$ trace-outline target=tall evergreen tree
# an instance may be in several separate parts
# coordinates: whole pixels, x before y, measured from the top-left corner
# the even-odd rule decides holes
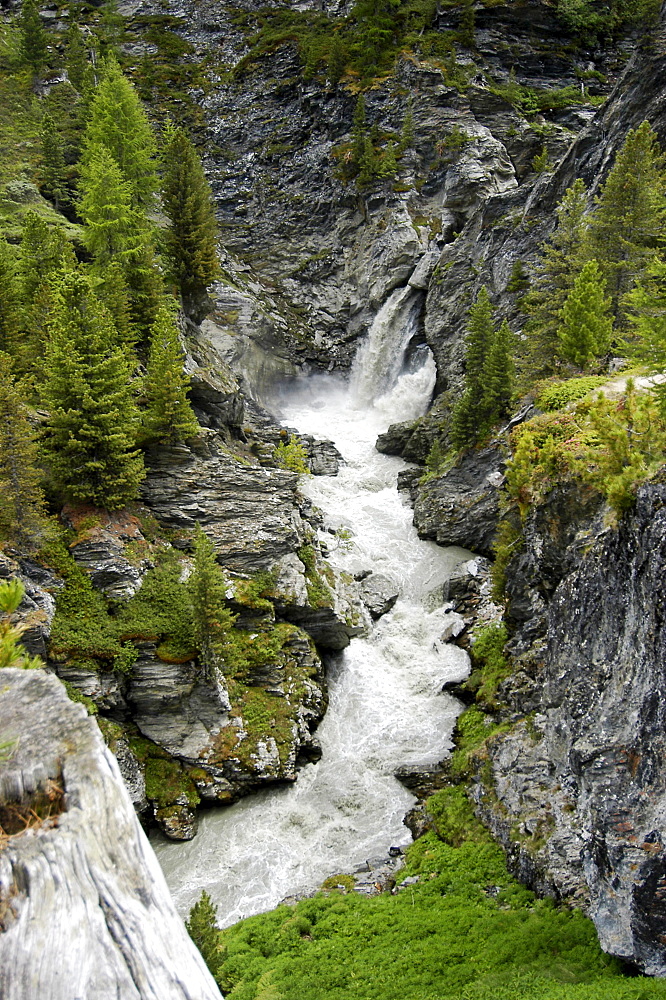
[[[66,64],[69,80],[79,93],[83,93],[87,86],[89,78],[88,69],[88,53],[84,37],[76,19],[71,19],[67,32],[66,41]]]
[[[36,74],[45,65],[47,57],[47,39],[38,8],[34,0],[23,0],[19,18],[20,40],[20,52],[23,62],[30,66]]]
[[[165,301],[161,306],[151,332],[150,349],[144,386],[144,392],[147,402],[143,423],[149,437],[173,444],[197,434],[199,427],[187,398],[189,379],[183,369],[184,355],[179,343],[178,332],[173,308]]]
[[[137,339],[137,332],[132,320],[128,285],[126,278],[126,268],[117,260],[113,260],[102,269],[96,292],[100,300],[111,315],[118,337],[118,342],[122,345],[133,346]]]
[[[81,168],[79,187],[80,194],[79,211],[84,223],[83,240],[86,247],[93,255],[96,261],[102,268],[112,261],[125,259],[138,249],[140,243],[139,228],[139,217],[132,207],[132,190],[113,156],[105,146],[101,145],[92,149]]]
[[[84,138],[83,166],[87,165],[92,157],[98,154],[101,146],[105,147],[119,166],[124,180],[130,185],[133,205],[145,207],[149,205],[158,187],[154,159],[156,150],[154,137],[150,124],[132,84],[124,77],[115,59],[110,58],[106,64],[102,78],[95,92],[90,109],[90,117]]]
[[[657,256],[648,267],[641,283],[634,288],[626,298],[625,303],[629,311],[629,321],[635,334],[627,345],[629,353],[643,363],[648,365],[650,370],[660,373],[666,372],[666,261]],[[666,415],[666,385],[658,385],[654,390],[659,400],[662,412]]]
[[[358,96],[354,110],[353,117],[351,134],[352,152],[352,157],[355,164],[358,165],[363,154],[365,146],[366,130],[366,112],[364,95],[361,92]]]
[[[19,259],[19,270],[23,303],[29,307],[32,303],[38,290],[51,275],[64,266],[74,264],[73,252],[61,229],[50,225],[41,217],[33,212],[27,212],[24,220]]]
[[[56,289],[49,324],[50,335],[44,363],[45,381],[43,388],[44,403],[50,412],[44,442],[44,449],[55,482],[69,500],[90,502],[110,510],[120,508],[136,496],[144,475],[143,460],[133,443],[139,415],[132,394],[128,361],[115,343],[116,335],[110,315],[93,294],[90,280],[79,274],[63,275]]]
[[[541,246],[542,256],[536,271],[532,288],[523,299],[523,306],[529,317],[526,330],[531,358],[528,364],[535,375],[549,371],[559,350],[558,332],[560,325],[560,312],[584,262],[584,243],[588,222],[586,215],[587,205],[587,195],[584,183],[579,178],[566,192],[556,210],[558,219],[557,227],[549,241]]]
[[[16,358],[20,349],[21,329],[20,300],[21,296],[17,270],[17,261],[15,252],[3,238],[0,242],[0,350]]]
[[[63,142],[53,119],[49,114],[45,114],[41,124],[40,136],[42,156],[41,173],[42,178],[41,187],[43,192],[54,204],[57,211],[71,200],[67,183],[67,171],[66,167]]]
[[[561,311],[561,324],[559,332],[560,352],[563,357],[582,367],[586,366],[593,357],[601,355],[609,348],[612,329],[612,319],[610,313],[610,299],[605,295],[603,278],[596,260],[585,263]]]
[[[211,191],[200,160],[192,144],[183,130],[171,127],[167,129],[164,151],[164,178],[162,191],[164,207],[170,223],[166,238],[167,251],[173,272],[182,296],[185,310],[199,318],[207,288],[219,272],[215,243],[216,224]]]
[[[589,256],[598,260],[610,295],[613,313],[617,316],[620,326],[624,326],[626,314],[623,298],[640,278],[654,255],[655,249],[663,239],[663,232],[666,215],[666,180],[665,159],[660,149],[656,135],[646,120],[637,129],[630,131],[601,192],[589,228]]]
[[[484,395],[483,372],[495,335],[493,325],[493,309],[485,286],[483,286],[469,311],[467,327],[465,360],[466,380],[466,389],[453,412],[451,437],[454,447],[459,448],[473,445],[485,428],[481,407]]]
[[[204,890],[200,898],[190,910],[189,919],[184,923],[191,938],[201,954],[211,974],[215,977],[222,963],[224,954],[220,949],[220,943],[219,932],[216,926],[216,920],[217,910],[208,894]]]
[[[155,322],[164,294],[164,287],[151,231],[145,228],[140,246],[123,262],[123,274],[127,289],[131,323],[139,339],[143,342],[147,342],[152,326]]]
[[[505,319],[494,337],[485,361],[482,376],[483,395],[481,405],[482,419],[489,429],[509,414],[509,408],[513,387],[513,356],[512,347],[513,335]]]
[[[193,572],[188,582],[193,605],[195,636],[201,659],[209,680],[213,680],[218,669],[222,670],[229,654],[228,634],[235,621],[235,617],[228,609],[225,602],[228,585],[223,570],[217,562],[212,542],[198,524],[195,533],[195,551]]]
[[[0,352],[0,528],[4,536],[23,545],[34,544],[42,533],[45,525],[45,510],[44,497],[40,484],[41,472],[38,466],[38,448],[24,401],[27,391],[26,387],[17,382],[12,372],[12,359],[5,352]]]

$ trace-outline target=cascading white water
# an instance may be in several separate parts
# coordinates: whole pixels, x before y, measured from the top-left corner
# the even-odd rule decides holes
[[[198,836],[187,844],[174,844],[155,834],[153,844],[180,911],[186,913],[204,888],[218,906],[218,919],[223,926],[276,905],[286,895],[314,890],[328,875],[351,870],[366,859],[386,855],[389,846],[407,844],[411,836],[401,820],[415,799],[392,775],[398,765],[438,762],[447,748],[458,707],[441,689],[445,681],[464,677],[468,668],[466,653],[440,643],[444,611],[426,598],[469,553],[419,540],[412,524],[412,513],[395,488],[396,474],[405,463],[374,451],[375,437],[393,421],[415,418],[425,409],[434,385],[435,364],[429,352],[414,371],[402,371],[405,353],[417,323],[418,293],[400,288],[380,311],[355,364],[349,387],[333,377],[316,376],[282,399],[283,422],[319,437],[333,439],[347,461],[337,476],[305,479],[302,487],[325,514],[329,526],[346,528],[353,534],[352,546],[340,545],[330,555],[336,565],[351,572],[368,569],[392,578],[402,593],[392,612],[381,619],[368,639],[356,638],[329,666],[329,710],[317,733],[324,751],[320,763],[303,768],[295,785],[264,791],[232,806],[203,814]]]

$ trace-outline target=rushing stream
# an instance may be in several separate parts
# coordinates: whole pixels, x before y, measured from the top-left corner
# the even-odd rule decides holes
[[[263,791],[232,806],[203,813],[198,836],[190,843],[170,843],[157,835],[152,841],[179,909],[186,914],[204,888],[218,906],[218,920],[223,926],[276,905],[286,895],[312,891],[330,874],[350,871],[367,859],[385,856],[392,845],[405,845],[412,838],[401,820],[415,799],[392,775],[398,765],[438,762],[447,748],[457,710],[455,701],[440,691],[445,680],[462,678],[468,669],[466,653],[440,642],[444,612],[433,596],[457,563],[471,554],[419,540],[412,525],[412,513],[395,488],[397,472],[405,466],[401,460],[379,454],[374,448],[375,437],[392,422],[414,418],[425,410],[436,376],[431,355],[420,347],[406,364],[404,358],[418,318],[419,292],[399,288],[381,309],[358,356],[348,385],[329,375],[306,379],[279,402],[284,423],[316,437],[332,439],[346,460],[337,477],[310,477],[302,488],[324,512],[327,526],[347,529],[352,541],[337,541],[327,534],[333,564],[352,573],[371,569],[398,584],[401,596],[390,613],[380,619],[369,638],[357,638],[328,665],[330,701],[328,712],[317,733],[323,749],[321,762],[304,766],[295,785]]]

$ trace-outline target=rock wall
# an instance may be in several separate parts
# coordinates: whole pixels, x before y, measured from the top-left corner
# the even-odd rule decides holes
[[[502,694],[517,721],[507,733],[491,737],[477,774],[474,793],[481,814],[507,849],[519,874],[538,889],[584,906],[596,924],[602,947],[650,974],[666,975],[666,909],[661,888],[666,878],[666,754],[663,683],[666,642],[662,580],[666,555],[666,487],[651,483],[640,489],[635,509],[614,528],[597,528],[582,547],[580,538],[559,536],[559,583],[541,608],[535,603],[518,634],[529,648],[518,661],[518,669],[504,684]],[[518,559],[513,563],[514,593],[534,591],[534,577],[521,576]],[[523,571],[535,553],[533,532],[522,557]],[[544,592],[553,581],[552,566],[540,574]],[[550,531],[551,548],[554,552],[557,532]]]
[[[5,830],[23,817],[27,828],[4,838],[0,859],[0,995],[6,1000],[32,1000],[39,995],[54,1000],[84,997],[88,1000],[107,1000],[112,996],[130,1000],[213,1000],[221,995],[176,912],[160,868],[137,820],[113,755],[106,749],[94,721],[68,699],[59,681],[43,671],[3,670],[0,698],[0,732],[11,745],[9,760],[0,765],[0,810]]]

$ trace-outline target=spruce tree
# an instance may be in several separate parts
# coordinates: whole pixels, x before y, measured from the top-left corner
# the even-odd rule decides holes
[[[101,145],[92,149],[81,168],[79,187],[80,197],[79,212],[85,224],[83,235],[84,244],[101,268],[112,261],[125,259],[137,250],[140,242],[139,229],[139,218],[132,207],[132,186],[126,181],[116,161],[107,148]]]
[[[483,372],[495,335],[493,325],[493,310],[486,288],[482,286],[474,303],[469,310],[467,328],[465,358],[466,388],[452,414],[452,444],[458,449],[474,445],[486,428],[481,407],[484,395]]]
[[[164,286],[153,240],[149,230],[144,229],[141,243],[123,263],[123,273],[127,290],[131,323],[141,343],[147,343],[151,328],[155,321],[164,296]]]
[[[72,19],[68,28],[66,39],[66,64],[69,80],[79,93],[83,93],[87,86],[88,80],[88,56],[87,49],[83,35],[76,20]]]
[[[61,137],[53,119],[49,114],[45,114],[41,124],[40,135],[42,157],[41,172],[41,188],[44,194],[54,203],[56,210],[71,200],[67,183],[67,171],[65,161],[64,149]]]
[[[603,354],[608,350],[612,331],[612,319],[610,313],[610,300],[605,294],[603,277],[596,260],[585,263],[560,313],[561,321],[559,332],[560,352],[563,357],[584,368],[592,358]]]
[[[666,372],[666,261],[657,257],[648,267],[641,283],[635,287],[625,300],[629,313],[629,320],[635,335],[627,344],[628,350],[632,357],[649,366],[649,370],[661,373]],[[659,399],[662,412],[666,415],[666,385],[659,385],[653,390]]]
[[[214,979],[223,961],[223,954],[220,949],[219,932],[216,925],[217,910],[208,894],[204,890],[200,898],[190,910],[189,918],[185,923],[186,928],[192,940],[198,949]]]
[[[130,185],[133,205],[144,207],[150,204],[158,187],[154,161],[156,148],[152,129],[133,86],[123,75],[115,59],[110,58],[105,67],[104,73],[92,101],[89,120],[84,137],[84,150],[82,160],[84,168],[93,156],[99,153],[100,146],[105,147],[114,159],[121,170],[123,179]]]
[[[24,401],[27,391],[26,387],[17,382],[12,372],[12,359],[5,352],[0,352],[0,526],[3,536],[24,545],[34,544],[43,532],[45,521],[45,504],[40,482],[42,474],[38,466],[38,448]]]
[[[107,264],[101,273],[99,285],[96,290],[97,295],[110,314],[117,332],[119,344],[132,347],[137,339],[137,332],[132,320],[128,286],[125,274],[126,270],[119,261],[115,260]]]
[[[33,0],[23,0],[19,18],[20,40],[20,52],[23,62],[28,65],[37,73],[45,65],[47,56],[47,40],[46,35],[37,6]]]
[[[23,227],[19,259],[19,271],[21,282],[21,291],[24,304],[29,307],[32,303],[38,290],[50,276],[63,267],[74,264],[73,252],[61,229],[50,225],[40,216],[31,211],[26,213]]]
[[[558,220],[557,227],[549,241],[541,247],[542,256],[534,277],[532,289],[524,298],[522,305],[529,317],[527,327],[530,358],[527,367],[532,369],[532,374],[541,374],[551,371],[554,358],[559,354],[558,332],[560,325],[560,312],[584,262],[584,244],[588,221],[586,216],[587,202],[586,187],[579,178],[566,192],[556,210]]]
[[[43,447],[54,481],[68,500],[91,503],[110,510],[120,508],[136,496],[144,475],[143,460],[133,443],[139,415],[132,394],[129,365],[122,351],[115,343],[116,334],[110,315],[94,295],[90,279],[75,273],[67,273],[61,278],[54,292],[54,300],[48,325],[49,336],[44,363],[43,401],[49,413]]]
[[[151,332],[150,349],[144,386],[144,394],[148,405],[142,422],[149,438],[173,444],[193,436],[200,431],[187,397],[189,379],[183,369],[184,356],[179,341],[177,327],[173,308],[166,302],[161,306]]]
[[[352,156],[354,163],[358,166],[364,151],[366,135],[366,118],[365,99],[362,93],[358,95],[354,110],[353,117],[351,134]]]
[[[612,309],[621,326],[626,325],[626,310],[622,299],[641,277],[663,237],[664,222],[666,218],[666,182],[665,159],[660,149],[656,135],[646,120],[637,129],[630,131],[601,192],[589,228],[589,256],[598,260],[611,298]]]
[[[200,160],[192,144],[183,130],[169,127],[167,131],[164,152],[165,171],[162,192],[164,207],[170,223],[166,236],[166,246],[173,274],[181,293],[185,310],[200,319],[207,288],[219,273],[215,241],[217,228],[211,191]]]
[[[483,420],[489,429],[509,414],[509,406],[513,389],[513,368],[512,347],[513,335],[505,319],[494,337],[483,368],[482,379],[483,395],[481,405]]]
[[[20,288],[17,271],[17,262],[15,250],[2,238],[0,244],[0,350],[16,358],[21,346],[21,335]]]
[[[217,561],[212,543],[201,527],[197,525],[195,532],[195,545],[194,568],[188,583],[193,606],[193,616],[195,637],[207,678],[213,681],[218,670],[222,670],[230,655],[229,633],[236,619],[226,606],[226,593],[228,586],[224,572]]]

